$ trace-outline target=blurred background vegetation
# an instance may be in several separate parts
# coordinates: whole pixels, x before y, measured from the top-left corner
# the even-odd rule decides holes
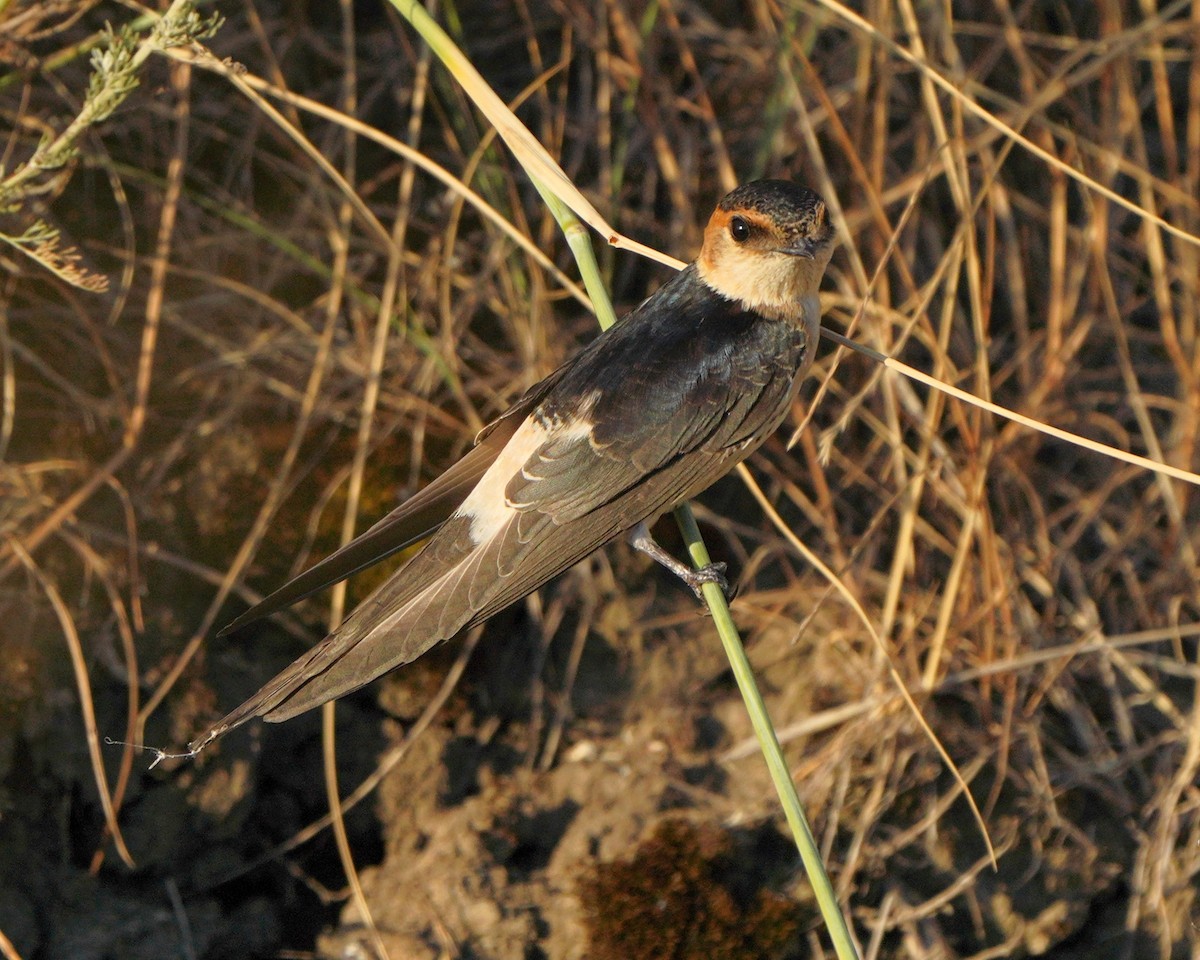
[[[250,599],[337,546],[348,514],[364,526],[448,466],[485,422],[595,334],[556,225],[478,112],[387,3],[222,2],[150,8],[107,0],[0,0],[0,236],[0,905],[0,947],[9,957],[348,956],[351,947],[403,957],[802,957],[823,942],[718,646],[689,594],[618,545],[471,637],[338,705],[342,794],[380,770],[383,786],[348,813],[349,843],[377,930],[353,907],[329,830],[302,831],[328,811],[317,717],[234,735],[192,762],[159,764],[102,738],[180,746],[323,633],[328,597],[237,639],[209,638]],[[716,486],[699,509],[709,546],[741,582],[734,607],[839,891],[869,957],[1193,957],[1200,948],[1199,506],[1195,487],[1016,426],[825,344],[789,423],[749,464],[786,526],[839,576],[888,647],[885,659],[850,605],[801,557],[736,477]],[[690,259],[712,203],[735,183],[766,175],[805,181],[836,204],[843,242],[825,281],[826,326],[1037,420],[1194,472],[1200,464],[1200,3],[1149,0],[773,2],[459,0],[431,11],[614,227],[663,251]],[[970,786],[999,856],[995,870],[957,786],[898,694],[889,659]],[[614,301],[626,310],[665,279],[665,267],[602,249]],[[350,603],[379,581],[375,571],[352,582]]]

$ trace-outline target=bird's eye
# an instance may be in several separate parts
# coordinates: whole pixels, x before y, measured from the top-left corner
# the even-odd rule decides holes
[[[736,243],[743,243],[749,239],[751,234],[751,226],[743,217],[735,216],[730,219],[730,234]]]

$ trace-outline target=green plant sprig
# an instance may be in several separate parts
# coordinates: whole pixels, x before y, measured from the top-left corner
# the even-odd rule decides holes
[[[141,67],[152,53],[203,41],[214,34],[223,22],[219,14],[202,18],[189,0],[176,0],[162,16],[154,20],[144,35],[131,23],[116,29],[107,27],[100,45],[91,50],[90,59],[92,70],[83,103],[75,117],[57,135],[47,132],[29,157],[9,174],[0,169],[0,212],[20,215],[31,197],[44,191],[38,179],[61,170],[77,158],[81,136],[89,129],[108,119],[138,86]],[[79,251],[63,244],[58,230],[39,218],[34,220],[22,233],[0,232],[0,240],[17,249],[66,282],[86,291],[101,292],[108,288],[107,278],[82,266]]]

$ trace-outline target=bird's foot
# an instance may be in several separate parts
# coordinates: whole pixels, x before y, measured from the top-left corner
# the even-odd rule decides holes
[[[707,583],[716,583],[720,588],[728,601],[734,597],[725,573],[727,568],[724,562],[710,563],[698,569],[685,565],[666,552],[651,536],[647,524],[641,523],[630,532],[629,542],[635,549],[646,554],[680,578],[689,587],[699,600],[704,601],[703,586]]]
[[[699,600],[704,601],[703,586],[708,583],[714,583],[720,588],[727,601],[733,599],[733,593],[726,575],[727,565],[723,562],[714,562],[697,569],[683,568],[678,574],[683,581],[688,585]]]

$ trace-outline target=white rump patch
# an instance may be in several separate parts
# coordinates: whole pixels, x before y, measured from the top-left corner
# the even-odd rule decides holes
[[[588,420],[573,419],[569,421],[545,424],[535,415],[530,415],[520,426],[455,513],[470,519],[470,535],[475,546],[484,543],[502,531],[519,512],[506,497],[508,483],[522,471],[526,464],[551,436],[558,440],[590,437],[592,425]],[[596,399],[594,395],[583,406],[585,410],[590,410]]]

